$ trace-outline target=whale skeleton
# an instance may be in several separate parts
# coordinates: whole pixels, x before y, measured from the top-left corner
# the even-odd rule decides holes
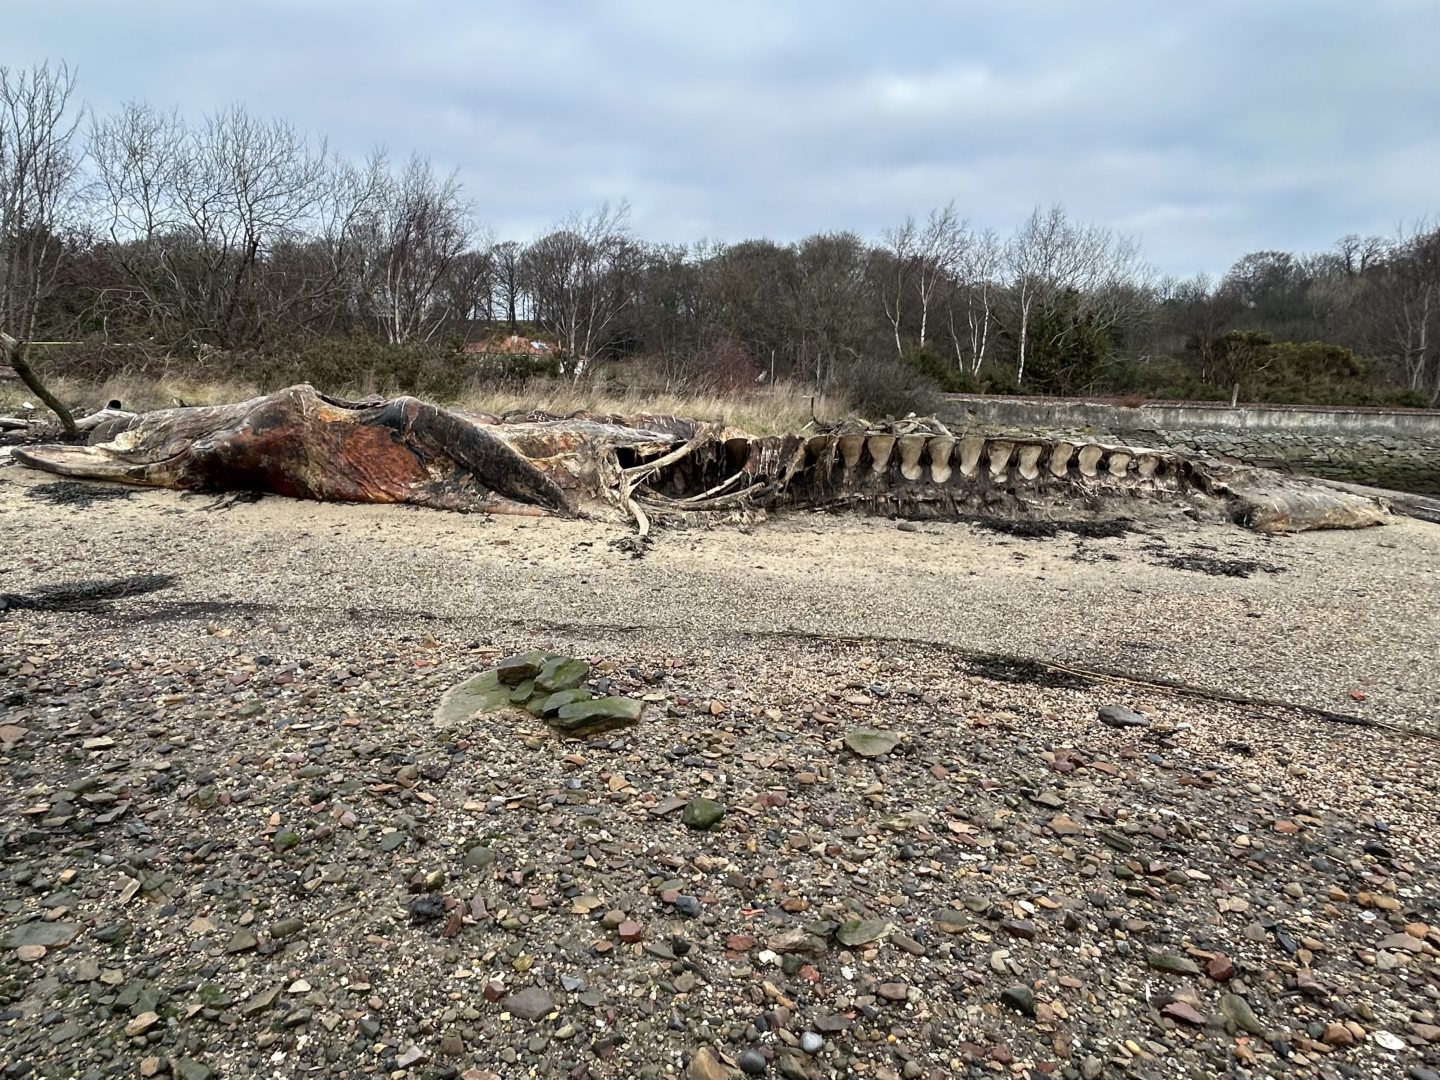
[[[606,416],[533,413],[500,417],[448,409],[410,397],[346,402],[303,384],[232,405],[175,408],[135,414],[108,410],[91,428],[89,445],[50,444],[13,448],[15,462],[65,476],[176,489],[265,492],[316,500],[410,504],[449,510],[546,516],[621,510],[646,534],[653,523],[696,523],[794,508],[843,509],[923,520],[1123,510],[1137,499],[1185,504],[1267,533],[1323,528],[1354,528],[1384,523],[1389,513],[1385,500],[1270,471],[1110,443],[956,434],[934,419],[914,418],[881,424],[850,420],[831,430],[757,437],[719,424],[661,415]]]

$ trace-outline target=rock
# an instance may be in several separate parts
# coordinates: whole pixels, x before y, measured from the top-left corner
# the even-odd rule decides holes
[[[493,669],[460,683],[446,691],[434,713],[436,723],[443,726],[465,721],[478,712],[487,712],[509,702],[509,689],[501,684]]]
[[[852,947],[873,942],[885,935],[890,928],[890,924],[884,920],[874,919],[853,919],[842,924],[836,931],[836,938],[841,944]]]
[[[1227,955],[1217,954],[1206,963],[1206,971],[1210,978],[1218,982],[1229,981],[1235,974],[1234,964]]]
[[[396,1066],[401,1069],[407,1069],[427,1063],[429,1059],[425,1053],[412,1043],[404,1049],[396,1058]]]
[[[1343,1023],[1333,1021],[1326,1024],[1321,1038],[1325,1044],[1333,1046],[1349,1046],[1354,1044],[1356,1037]]]
[[[628,943],[635,943],[641,941],[644,936],[644,929],[641,923],[633,920],[625,920],[618,924],[616,931],[621,940]]]
[[[1151,721],[1145,715],[1125,706],[1117,704],[1110,704],[1101,707],[1098,712],[1098,716],[1101,723],[1112,728],[1147,728],[1151,726]]]
[[[890,754],[900,743],[900,737],[892,732],[866,728],[856,728],[848,732],[844,738],[845,746],[854,753],[863,757],[872,758]]]
[[[691,829],[702,830],[709,830],[725,816],[727,809],[724,804],[710,798],[698,797],[691,800],[685,805],[682,816],[682,822]]]
[[[578,687],[589,677],[591,669],[589,664],[582,660],[572,658],[558,657],[548,662],[534,678],[535,691],[553,694],[563,691],[571,691]]]
[[[1009,919],[1001,922],[1000,927],[1011,936],[1026,940],[1034,940],[1038,933],[1038,927],[1033,920]]]
[[[800,1044],[803,1051],[812,1056],[817,1054],[824,1048],[824,1038],[816,1032],[808,1031],[802,1034]]]
[[[893,1002],[903,1002],[907,1000],[909,988],[907,984],[900,982],[886,982],[879,985],[876,992],[879,997],[885,1000]]]
[[[33,921],[20,924],[0,938],[0,948],[9,949],[17,949],[26,946],[43,946],[48,949],[68,945],[78,935],[80,927],[76,923]]]
[[[1102,1059],[1094,1055],[1089,1055],[1081,1062],[1080,1073],[1083,1080],[1097,1080],[1102,1075],[1104,1066]]]
[[[1014,985],[1003,990],[1000,996],[1000,1002],[1022,1014],[1033,1018],[1036,1014],[1036,1003],[1034,993],[1027,985]]]
[[[628,726],[639,720],[643,710],[643,703],[639,700],[623,697],[606,697],[587,701],[578,701],[561,707],[554,718],[548,721],[553,729],[563,736],[569,738],[583,738]]]
[[[146,1032],[158,1022],[160,1018],[157,1012],[147,1011],[136,1015],[124,1028],[124,1034],[128,1037],[136,1037]]]
[[[242,926],[235,931],[230,940],[225,947],[225,951],[230,954],[234,954],[254,949],[258,946],[258,940],[252,932]]]
[[[467,849],[464,857],[463,864],[467,869],[485,869],[494,863],[495,855],[491,847],[481,844],[477,844]]]
[[[564,706],[592,700],[594,696],[589,690],[582,688],[564,690],[533,698],[527,708],[532,714],[543,717],[555,716]]]
[[[22,945],[16,949],[16,957],[23,963],[37,963],[47,955],[48,949],[42,945]]]
[[[1247,1000],[1239,995],[1226,993],[1220,997],[1220,1011],[1237,1030],[1254,1035],[1263,1035],[1266,1028],[1252,1010]]]
[[[691,1058],[686,1074],[687,1080],[733,1080],[734,1072],[722,1063],[709,1048],[701,1047]]]
[[[1207,1022],[1207,1017],[1188,1004],[1182,1001],[1174,1001],[1164,1006],[1161,1011],[1164,1016],[1195,1027],[1203,1027]]]
[[[1048,825],[1050,830],[1059,836],[1071,836],[1083,834],[1085,827],[1066,815],[1060,814],[1053,818]]]
[[[541,987],[531,987],[507,995],[501,1002],[501,1009],[522,1020],[531,1021],[539,1020],[551,1012],[555,1006],[553,997]]]
[[[756,1049],[750,1048],[743,1051],[737,1059],[741,1069],[747,1076],[761,1076],[767,1071],[768,1063],[763,1053]]]
[[[1147,964],[1153,969],[1171,974],[1195,976],[1200,974],[1200,968],[1193,960],[1176,954],[1151,952],[1146,955]]]
[[[535,679],[549,661],[556,658],[539,650],[504,658],[493,670],[494,677],[499,683],[512,688],[525,681]]]

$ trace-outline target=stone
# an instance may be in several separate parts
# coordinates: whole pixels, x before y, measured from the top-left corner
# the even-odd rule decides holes
[[[742,1071],[748,1076],[761,1076],[767,1071],[768,1063],[763,1053],[756,1049],[750,1048],[743,1051],[739,1056],[737,1061]]]
[[[464,857],[463,864],[468,869],[484,869],[492,865],[495,859],[495,853],[489,845],[477,844],[467,849]]]
[[[709,798],[698,797],[691,800],[685,805],[682,816],[682,822],[689,828],[703,831],[711,828],[725,816],[727,809],[723,803]]]
[[[1106,726],[1119,729],[1130,728],[1147,728],[1151,726],[1151,720],[1143,714],[1120,704],[1110,704],[1101,707],[1098,712],[1099,721]]]
[[[1149,966],[1156,970],[1171,974],[1195,976],[1200,974],[1200,967],[1192,960],[1177,954],[1152,952],[1147,954],[1146,960]]]
[[[37,963],[47,955],[49,949],[42,945],[22,945],[16,949],[16,957],[23,963]]]
[[[1322,1040],[1325,1044],[1333,1046],[1352,1046],[1356,1040],[1355,1035],[1342,1023],[1333,1021],[1326,1024],[1323,1030]]]
[[[127,1037],[135,1037],[143,1034],[161,1020],[157,1012],[147,1011],[136,1015],[124,1028],[124,1032]]]
[[[541,987],[531,987],[510,994],[501,1001],[501,1008],[506,1012],[522,1020],[531,1021],[539,1020],[551,1012],[555,1006],[553,997]]]
[[[1264,1025],[1254,1013],[1246,999],[1235,994],[1227,994],[1221,996],[1219,1004],[1221,1012],[1236,1029],[1252,1035],[1263,1035],[1266,1029]]]
[[[817,1054],[824,1048],[824,1038],[816,1032],[808,1031],[802,1034],[800,1044],[803,1051],[812,1056]]]
[[[855,754],[868,758],[878,757],[891,753],[900,743],[900,737],[892,732],[866,728],[856,728],[848,732],[844,738],[845,746]]]
[[[836,933],[836,938],[841,944],[852,947],[870,943],[884,936],[890,928],[890,924],[882,919],[854,919],[841,924]]]
[[[75,939],[80,929],[78,924],[58,921],[54,922],[32,921],[21,924],[5,934],[0,940],[0,948],[17,949],[26,946],[43,946],[47,949],[66,946]]]
[[[1000,997],[1001,1003],[1022,1014],[1033,1018],[1036,1014],[1036,1002],[1034,992],[1026,985],[1014,985],[1002,991]]]
[[[462,722],[479,712],[487,712],[509,702],[509,690],[500,683],[496,673],[493,669],[454,686],[445,692],[434,714],[435,721],[442,726]]]
[[[563,657],[557,657],[548,662],[545,666],[534,678],[535,691],[550,694],[563,691],[570,691],[578,687],[589,677],[591,670],[590,665],[582,660]]]
[[[512,688],[527,680],[534,680],[553,657],[539,650],[504,658],[493,670],[494,676],[499,683]]]
[[[243,927],[236,930],[225,947],[227,953],[233,954],[255,949],[258,945],[258,940],[252,932]]]
[[[900,982],[886,982],[879,985],[876,992],[879,997],[889,1002],[903,1002],[907,1000],[909,988],[907,984]]]
[[[686,1072],[687,1080],[732,1080],[735,1074],[733,1070],[724,1065],[709,1048],[702,1047],[692,1056]]]
[[[569,738],[583,738],[628,726],[639,720],[643,710],[643,702],[630,698],[614,696],[584,701],[578,701],[561,707],[554,718],[548,721],[553,729],[563,736]]]
[[[526,708],[535,716],[545,717],[555,716],[564,706],[592,700],[594,695],[588,690],[581,688],[563,690],[545,695],[537,695]]]
[[[1207,1017],[1185,1002],[1181,1001],[1174,1001],[1161,1008],[1162,1015],[1186,1024],[1196,1027],[1203,1027],[1207,1022]]]
[[[1213,955],[1206,963],[1206,972],[1210,978],[1218,982],[1224,982],[1234,977],[1235,969],[1233,962],[1224,953]]]

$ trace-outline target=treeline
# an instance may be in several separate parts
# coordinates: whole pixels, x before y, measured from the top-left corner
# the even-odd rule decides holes
[[[1072,220],[1062,208],[1039,209],[1007,235],[970,226],[954,204],[905,220],[872,241],[842,230],[794,242],[655,244],[633,235],[625,204],[576,214],[537,239],[497,238],[485,231],[460,183],[422,158],[349,160],[282,121],[258,119],[238,105],[197,121],[138,102],[101,116],[82,107],[66,66],[21,71],[0,69],[0,326],[16,366],[43,354],[27,342],[83,340],[103,349],[230,357],[238,364],[285,356],[443,355],[463,365],[458,346],[520,334],[544,338],[557,375],[578,376],[615,366],[660,384],[732,389],[781,378],[848,392],[859,402],[889,407],[933,389],[1343,403],[1440,404],[1440,225],[1419,224],[1386,238],[1347,236],[1327,252],[1301,255],[1268,250],[1243,256],[1219,281],[1161,279],[1128,236]]]

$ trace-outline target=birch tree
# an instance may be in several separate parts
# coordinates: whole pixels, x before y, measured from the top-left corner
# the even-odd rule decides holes
[[[78,434],[70,410],[46,388],[28,361],[28,347],[35,335],[41,302],[51,292],[61,263],[65,232],[72,224],[80,156],[74,145],[82,110],[71,105],[76,78],[64,64],[52,69],[47,64],[16,72],[0,66],[0,357],[12,367],[25,385],[56,415],[69,438]]]

